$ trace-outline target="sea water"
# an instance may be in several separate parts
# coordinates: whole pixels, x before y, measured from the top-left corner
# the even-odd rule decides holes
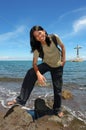
[[[65,89],[65,88],[71,91],[73,95],[74,98],[71,100],[63,100],[63,105],[69,110],[76,116],[81,119],[85,122],[86,122],[86,61],[80,62],[73,62],[67,61],[64,67],[63,78],[63,89]],[[23,80],[24,77],[28,70],[29,69],[32,67],[32,61],[0,61],[0,100],[3,106],[3,104],[7,101],[16,98],[17,95],[19,95]],[[28,105],[32,108],[34,105],[33,106],[34,100],[38,97],[43,97],[41,98],[49,97],[53,96],[53,93],[51,77],[49,72],[45,73],[47,74],[44,74],[46,78],[47,82],[50,87],[40,87],[36,85],[33,90],[29,99],[26,105]],[[38,64],[42,63],[41,62],[40,60]]]

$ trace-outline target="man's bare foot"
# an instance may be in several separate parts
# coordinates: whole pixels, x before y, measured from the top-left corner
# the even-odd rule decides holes
[[[17,103],[17,101],[15,99],[11,101],[8,101],[7,105],[9,105],[7,106],[13,105]]]
[[[61,118],[65,115],[64,114],[62,111],[58,113],[58,117]]]

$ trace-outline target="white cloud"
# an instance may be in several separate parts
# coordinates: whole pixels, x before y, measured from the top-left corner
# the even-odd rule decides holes
[[[25,26],[22,26],[18,27],[15,31],[11,32],[8,32],[0,35],[0,42],[12,39],[13,38],[20,36],[20,34],[22,34],[24,32],[25,28]]]
[[[28,56],[24,56],[26,57],[20,56],[22,57],[16,57],[18,56],[15,57],[11,56],[13,57],[9,56],[0,56],[0,60],[32,60],[32,55]]]
[[[72,10],[61,15],[58,20],[62,20],[63,18],[76,14],[83,12],[81,13],[86,12],[86,7],[82,7],[84,8],[80,8],[73,10]]]
[[[83,17],[75,21],[73,25],[73,29],[75,33],[80,32],[78,31],[86,30],[86,16],[84,17]]]
[[[9,58],[8,56],[0,56],[0,60],[6,59],[10,59]]]
[[[86,16],[82,16],[84,17],[81,17],[73,22],[73,24],[71,32],[69,32],[63,35],[62,38],[65,38],[69,36],[70,37],[74,36],[80,33],[82,33],[83,30],[83,32],[86,31]],[[84,32],[84,34],[85,34],[85,33]]]

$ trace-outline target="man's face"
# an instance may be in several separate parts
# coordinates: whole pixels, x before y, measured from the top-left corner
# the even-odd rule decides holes
[[[34,36],[37,41],[44,42],[46,38],[46,35],[44,30],[40,30],[38,31],[34,31],[33,36],[34,34]]]

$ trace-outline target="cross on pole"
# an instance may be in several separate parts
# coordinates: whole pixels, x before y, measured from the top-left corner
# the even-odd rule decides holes
[[[77,58],[79,58],[79,49],[83,48],[78,45],[73,49],[76,49],[77,51]]]

